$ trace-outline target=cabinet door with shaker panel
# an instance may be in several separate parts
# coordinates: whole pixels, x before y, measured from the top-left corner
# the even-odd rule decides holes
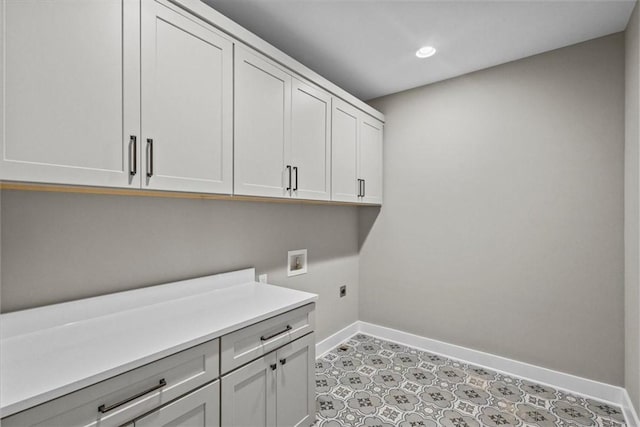
[[[331,166],[331,96],[322,90],[294,77],[292,88],[292,110],[291,131],[292,135],[291,154],[291,165],[293,169],[292,197],[303,199],[330,200]]]
[[[359,143],[359,164],[358,166],[360,182],[360,199],[363,203],[378,204],[382,204],[382,195],[383,173],[382,169],[383,159],[383,127],[381,122],[364,114],[360,120]]]
[[[274,197],[288,197],[291,190],[292,169],[289,161],[290,145],[291,101],[291,76],[264,58],[239,46],[235,52],[234,135],[234,194]]]
[[[166,190],[230,194],[232,190],[232,168],[233,44],[211,26],[172,4],[161,0],[144,0],[142,11],[142,108],[143,188]]]
[[[5,108],[0,120],[3,131],[0,161],[0,179],[6,180],[117,187],[140,187],[139,158],[139,112],[140,74],[139,37],[140,3],[135,1],[109,0],[96,1],[76,0],[54,1],[34,1],[0,0],[0,30],[4,36],[0,45],[0,61],[4,60],[0,71],[3,82],[0,94]]]
[[[382,204],[382,189],[383,123],[341,100],[334,99],[332,113],[332,201],[355,202],[371,204]]]

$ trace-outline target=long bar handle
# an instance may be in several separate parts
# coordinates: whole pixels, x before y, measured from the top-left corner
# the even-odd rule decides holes
[[[293,169],[295,172],[295,187],[292,189],[295,191],[299,190],[298,189],[298,167],[296,166],[294,166]]]
[[[364,179],[362,179],[362,197],[364,198],[366,195],[366,180]]]
[[[130,142],[129,146],[130,150],[130,175],[134,177],[137,173],[137,137],[134,135],[130,135]]]
[[[167,384],[164,378],[162,378],[157,385],[128,398],[109,406],[104,405],[104,404],[98,407],[98,411],[103,414],[108,412],[114,409],[124,405],[140,397],[164,387]]]
[[[292,326],[288,325],[287,325],[285,329],[281,331],[275,333],[268,336],[264,336],[264,335],[260,337],[261,341],[266,341],[271,339],[277,336],[292,330]]]
[[[289,165],[287,165],[286,168],[288,171],[288,187],[286,187],[285,191],[290,191],[292,187],[292,167]]]
[[[147,177],[152,177],[154,172],[153,171],[153,139],[148,137],[147,142],[147,148],[148,152],[147,161]]]

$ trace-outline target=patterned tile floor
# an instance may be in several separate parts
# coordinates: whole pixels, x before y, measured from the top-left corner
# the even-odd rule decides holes
[[[390,342],[359,334],[316,361],[317,412],[316,427],[362,426],[393,427],[435,426],[458,427],[502,426],[570,427],[589,426],[618,427],[626,425],[620,408],[499,373]]]

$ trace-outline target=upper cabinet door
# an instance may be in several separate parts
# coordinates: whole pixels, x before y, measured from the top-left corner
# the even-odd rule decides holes
[[[233,44],[209,25],[173,5],[157,0],[143,0],[142,19],[142,106],[143,188],[212,193],[232,193],[233,142],[232,138],[233,72]]]
[[[304,199],[330,200],[331,194],[331,97],[328,93],[294,78],[292,88],[292,121],[291,125],[292,141],[291,163],[293,168],[292,197]]]
[[[359,128],[358,123],[359,111],[354,107],[334,98],[332,112],[332,200],[336,201],[353,202],[359,201],[359,183],[357,174],[358,160],[358,136]]]
[[[382,123],[368,116],[363,114],[360,124],[359,153],[359,178],[363,180],[360,199],[363,203],[378,204],[382,204],[383,168],[383,127]]]
[[[292,169],[290,162],[291,96],[291,76],[266,60],[253,54],[242,48],[236,48],[235,57],[234,146],[234,193],[240,195],[248,195],[274,197],[288,197],[291,191]]]
[[[4,107],[0,122],[3,133],[1,143],[0,178],[8,180],[119,187],[140,187],[139,148],[139,13],[140,3],[136,1],[114,0],[89,1],[83,0],[50,1],[28,0],[0,0],[0,31],[3,35],[0,45],[0,58],[4,58],[0,73],[3,80],[1,96]]]

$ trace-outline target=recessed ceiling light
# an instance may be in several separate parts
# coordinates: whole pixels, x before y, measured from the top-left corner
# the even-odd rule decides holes
[[[416,53],[417,58],[427,58],[432,56],[436,53],[436,49],[434,47],[430,46],[423,46],[425,47],[421,47]]]

